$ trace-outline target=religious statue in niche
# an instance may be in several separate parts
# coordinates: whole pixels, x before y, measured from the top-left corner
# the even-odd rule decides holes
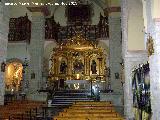
[[[62,74],[66,74],[67,66],[66,62],[64,60],[61,62],[60,69],[60,73]]]
[[[74,72],[82,72],[84,68],[84,66],[81,59],[80,60],[76,59],[74,63],[73,62]]]
[[[92,74],[97,74],[96,65],[97,67],[96,62],[95,60],[94,60],[92,60],[91,68]]]

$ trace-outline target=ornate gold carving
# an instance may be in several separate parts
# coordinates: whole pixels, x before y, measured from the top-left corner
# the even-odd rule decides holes
[[[154,52],[154,42],[152,36],[149,35],[147,39],[147,44],[148,56],[151,56]]]
[[[67,40],[68,41],[60,44],[59,47],[53,49],[53,51],[51,61],[52,61],[50,73],[52,80],[60,79],[62,78],[66,80],[74,80],[78,78],[78,79],[84,80],[88,80],[91,78],[101,77],[101,80],[104,80],[106,75],[105,74],[104,70],[106,65],[106,61],[105,60],[106,56],[103,52],[104,50],[103,48],[95,47],[98,45],[96,45],[92,42],[83,38],[83,37],[81,34],[77,33],[77,35]],[[93,74],[91,70],[92,60],[95,60],[96,62],[96,70],[97,70],[96,74]],[[63,61],[64,59],[66,60],[65,62],[67,67],[66,68],[67,71],[65,72],[60,72],[64,70],[60,70],[60,65],[62,66]]]
[[[77,32],[76,36],[72,37],[73,38],[68,39],[66,43],[62,43],[60,46],[60,48],[74,49],[77,50],[86,50],[93,49],[94,48],[94,44],[88,40],[83,37],[82,34],[78,33]]]

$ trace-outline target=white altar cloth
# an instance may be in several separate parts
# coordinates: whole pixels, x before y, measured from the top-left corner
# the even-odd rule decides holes
[[[65,83],[68,84],[75,84],[79,83],[80,84],[86,84],[90,82],[87,80],[66,80]]]

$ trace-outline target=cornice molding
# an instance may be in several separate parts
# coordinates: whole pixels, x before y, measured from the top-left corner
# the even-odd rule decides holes
[[[42,12],[45,16],[49,16],[50,14],[50,12],[46,6],[41,6],[37,7],[27,7],[27,9],[31,12]]]

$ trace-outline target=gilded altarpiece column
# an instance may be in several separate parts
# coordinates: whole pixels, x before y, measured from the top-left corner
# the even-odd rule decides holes
[[[103,58],[97,58],[99,61],[99,74],[101,77],[103,69],[102,67],[102,64]]]
[[[59,71],[58,70],[59,65],[58,67],[59,64],[57,56],[55,59],[54,57],[54,65],[55,65],[54,69],[55,73],[53,74],[58,75]]]
[[[68,70],[67,74],[69,77],[70,80],[72,78],[70,78],[72,74],[72,67],[73,69],[72,65],[73,61],[71,56],[68,56],[67,62],[68,68]]]
[[[86,69],[85,67],[86,75],[89,76],[90,76],[90,60],[88,55],[86,55],[85,60],[85,65]]]
[[[88,57],[87,60],[87,75],[91,76],[90,75],[90,57]]]

